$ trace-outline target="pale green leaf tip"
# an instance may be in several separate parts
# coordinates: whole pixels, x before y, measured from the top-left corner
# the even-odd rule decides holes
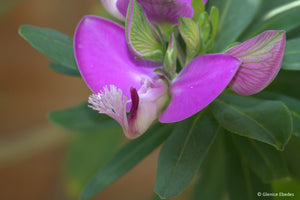
[[[24,38],[23,32],[24,28],[25,28],[29,25],[21,25],[18,29],[18,34],[22,37]]]

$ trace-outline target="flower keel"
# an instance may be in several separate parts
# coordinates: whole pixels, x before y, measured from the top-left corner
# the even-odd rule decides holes
[[[142,87],[137,91],[135,87],[131,87],[130,92],[131,96],[131,100],[128,101],[128,97],[123,94],[122,90],[113,85],[110,85],[110,89],[106,86],[97,94],[92,94],[89,98],[90,107],[93,109],[98,111],[99,113],[106,114],[117,121],[121,126],[126,137],[130,138],[134,138],[140,135],[146,131],[154,122],[165,107],[168,101],[167,88],[165,84],[161,79],[154,82],[147,79],[142,83]],[[126,110],[127,104],[131,105],[129,115],[127,120]]]

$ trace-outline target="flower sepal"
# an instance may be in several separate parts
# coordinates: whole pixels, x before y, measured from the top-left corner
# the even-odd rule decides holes
[[[126,33],[126,37],[128,44],[129,48],[136,57],[142,60],[148,60],[162,63],[165,49],[158,32],[149,21],[145,14],[144,15],[143,9],[136,0],[131,0],[129,3],[129,7],[127,13],[125,25]]]
[[[196,22],[189,18],[181,17],[179,19],[179,31],[185,43],[186,47],[186,58],[185,65],[189,63],[196,55],[198,55],[200,48],[200,34],[198,26]]]
[[[170,37],[169,43],[168,46],[164,59],[164,64],[163,62],[164,69],[167,73],[169,76],[170,80],[172,80],[176,76],[177,52],[176,40],[173,32]]]

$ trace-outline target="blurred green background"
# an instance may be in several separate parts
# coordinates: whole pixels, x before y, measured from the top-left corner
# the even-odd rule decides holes
[[[0,199],[9,200],[68,200],[78,194],[78,182],[70,180],[65,185],[64,176],[71,176],[78,169],[77,164],[81,164],[79,160],[69,155],[71,145],[73,153],[83,158],[81,162],[92,162],[91,159],[105,153],[99,151],[85,158],[81,150],[88,148],[97,148],[98,143],[87,144],[83,141],[99,141],[103,138],[109,139],[109,137],[96,132],[84,133],[69,132],[58,128],[47,119],[47,115],[50,111],[68,108],[86,101],[90,92],[81,78],[62,75],[52,71],[48,66],[48,59],[32,47],[18,35],[18,29],[20,25],[27,24],[54,29],[66,34],[72,36],[78,22],[86,14],[100,14],[102,8],[97,0],[0,0],[0,7],[0,123]],[[158,149],[135,168],[115,183],[93,199],[118,200],[146,200],[152,197],[156,173]],[[280,73],[275,82],[270,85],[269,90],[282,92],[300,99],[300,72],[286,71]],[[275,183],[274,187],[275,191],[290,192],[296,192],[300,187],[300,183],[296,181],[290,182],[283,180]],[[82,168],[78,177],[84,179],[85,174],[93,173]],[[287,36],[291,38],[299,35],[299,28]],[[65,173],[65,161],[69,162],[69,172]],[[185,200],[184,194],[173,200]]]
[[[69,196],[73,194],[71,182],[66,188],[63,181],[64,168],[71,142],[85,136],[77,136],[81,133],[68,132],[58,128],[47,119],[47,115],[50,111],[67,108],[85,102],[91,93],[81,78],[62,75],[52,71],[48,66],[48,59],[32,47],[18,35],[18,29],[20,25],[27,24],[54,29],[66,34],[72,36],[78,22],[86,14],[98,13],[102,6],[95,0],[12,0],[0,0],[0,111],[0,200],[46,200],[73,199]],[[153,194],[158,151],[155,151],[152,155],[142,162],[133,170],[115,183],[110,187],[93,199],[117,200],[122,199],[138,200],[147,199]]]

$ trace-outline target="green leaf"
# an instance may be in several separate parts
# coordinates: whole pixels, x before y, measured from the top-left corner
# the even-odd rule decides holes
[[[179,30],[182,37],[186,45],[186,47],[187,59],[186,64],[194,58],[198,53],[200,49],[200,34],[199,29],[197,23],[192,20],[192,19],[184,17],[179,17]]]
[[[211,26],[208,13],[206,12],[201,12],[198,18],[198,25],[200,37],[201,46],[200,44],[200,50],[199,52],[203,54],[204,53],[206,53],[208,49],[207,48],[207,44],[206,44],[208,39],[210,35],[211,30]]]
[[[247,164],[243,158],[238,152],[230,136],[229,132],[226,136],[226,154],[225,158],[226,162],[227,188],[229,195],[229,200],[255,200],[259,199],[259,195],[264,192],[271,193],[271,186],[262,182],[256,175],[256,174],[251,171],[247,165]],[[273,199],[271,197],[267,199]]]
[[[66,67],[62,65],[51,62],[50,61],[49,65],[52,70],[57,72],[60,73],[68,75],[77,76],[81,76],[81,75],[78,70],[71,69]]]
[[[288,141],[292,133],[292,117],[287,107],[281,101],[275,101],[261,100],[250,97],[246,97],[234,95],[226,94],[222,95],[212,103],[210,107],[215,117],[222,126],[229,131],[237,134],[270,144],[276,148],[282,150]]]
[[[70,196],[74,197],[78,197],[80,193],[89,180],[95,172],[108,161],[114,154],[121,143],[123,137],[124,139],[122,129],[119,127],[112,127],[110,128],[105,128],[90,132],[86,132],[74,133],[74,137],[73,137],[68,155],[64,172],[64,177],[66,185],[67,192]]]
[[[291,179],[283,179],[285,180],[276,181],[272,184],[274,192],[280,194],[273,199],[278,200],[286,199],[295,200],[299,199],[298,196],[300,186],[300,182],[299,180]],[[284,193],[286,194],[281,194]],[[282,196],[285,195],[287,196]]]
[[[300,26],[297,27],[293,29],[287,33],[287,40],[295,39],[300,37]]]
[[[177,51],[176,40],[173,32],[170,37],[170,38],[167,50],[165,56],[163,65],[166,72],[168,72],[168,75],[169,73],[171,77],[171,81],[175,76],[176,74],[177,56]]]
[[[78,131],[89,131],[101,129],[105,128],[116,127],[118,126],[117,122],[106,115],[102,114],[100,114],[96,111],[90,108],[89,108],[87,103],[74,107],[64,110],[51,112],[48,116],[50,120],[58,125],[71,130]]]
[[[300,71],[281,70],[275,79],[266,89],[269,91],[280,93],[293,97],[300,99],[300,92],[299,88],[300,82],[299,76],[300,78]]]
[[[236,41],[243,31],[250,23],[253,19],[259,7],[260,1],[258,0],[248,0],[244,1],[238,0],[208,0],[208,10],[213,6],[217,7],[220,11],[219,32],[215,46],[214,52],[220,52],[227,46],[232,43]]]
[[[225,151],[224,144],[223,129],[221,129],[217,135],[202,164],[200,168],[200,176],[196,183],[194,190],[195,192],[192,200],[197,200],[201,199],[206,200],[212,199],[213,200],[223,200],[224,198],[226,186],[225,185]]]
[[[286,1],[278,0],[263,0],[261,4],[259,11],[252,23],[244,32],[241,38],[244,39],[248,39],[266,30],[282,30],[289,31],[299,26],[300,24],[299,18],[300,6],[300,0],[284,0]]]
[[[242,156],[249,165],[250,168],[265,182],[269,182],[283,178],[289,177],[289,172],[283,156],[282,152],[276,150],[267,144],[250,139],[242,137],[236,135],[232,135],[233,141],[236,147],[239,151]]]
[[[211,35],[213,35],[210,37],[214,38],[216,36],[219,23],[219,11],[216,7],[212,6],[210,13],[210,18],[212,27],[212,31]]]
[[[300,161],[299,157],[300,147],[300,138],[293,136],[287,145],[284,152],[285,158],[287,162],[289,169],[292,175],[299,180],[300,180]]]
[[[56,63],[69,69],[75,71],[79,73],[76,62],[74,57],[73,46],[73,42],[72,38],[57,31],[51,29],[45,28],[41,28],[33,26],[28,25],[24,25],[19,28],[19,34],[35,48],[44,54]]]
[[[293,118],[293,133],[298,136],[300,136],[300,100],[280,94],[276,93],[268,92],[262,92],[258,94],[255,96],[262,98],[270,100],[277,100],[283,102],[289,109]]]
[[[156,182],[154,190],[162,199],[174,197],[181,193],[191,182],[204,158],[217,132],[219,127],[213,118],[209,113],[201,113],[177,124],[172,134],[168,139],[163,146],[159,156]]]
[[[169,135],[172,129],[172,125],[165,126],[160,124],[157,124],[137,139],[133,140],[124,147],[106,164],[97,172],[86,186],[81,195],[81,200],[85,200],[90,198],[100,192],[127,172],[131,169],[146,156],[159,146]]]
[[[192,0],[192,6],[194,10],[194,14],[193,19],[194,21],[198,20],[200,13],[204,12],[205,10],[205,5],[203,1],[201,0],[202,1],[196,0]]]
[[[198,22],[199,30],[201,41],[203,43],[205,43],[209,37],[210,35],[211,30],[211,26],[208,13],[206,12],[202,12],[199,16]]]
[[[160,40],[160,38],[154,27],[150,23],[144,14],[142,7],[138,4],[136,0],[131,0],[129,4],[129,8],[127,14],[125,26],[126,32],[126,36],[129,47],[134,54],[139,58],[153,61],[158,62],[162,62],[164,57],[164,48]]]
[[[283,61],[281,69],[291,70],[300,70],[300,38],[295,38],[297,39],[288,40],[286,43],[286,44]]]

